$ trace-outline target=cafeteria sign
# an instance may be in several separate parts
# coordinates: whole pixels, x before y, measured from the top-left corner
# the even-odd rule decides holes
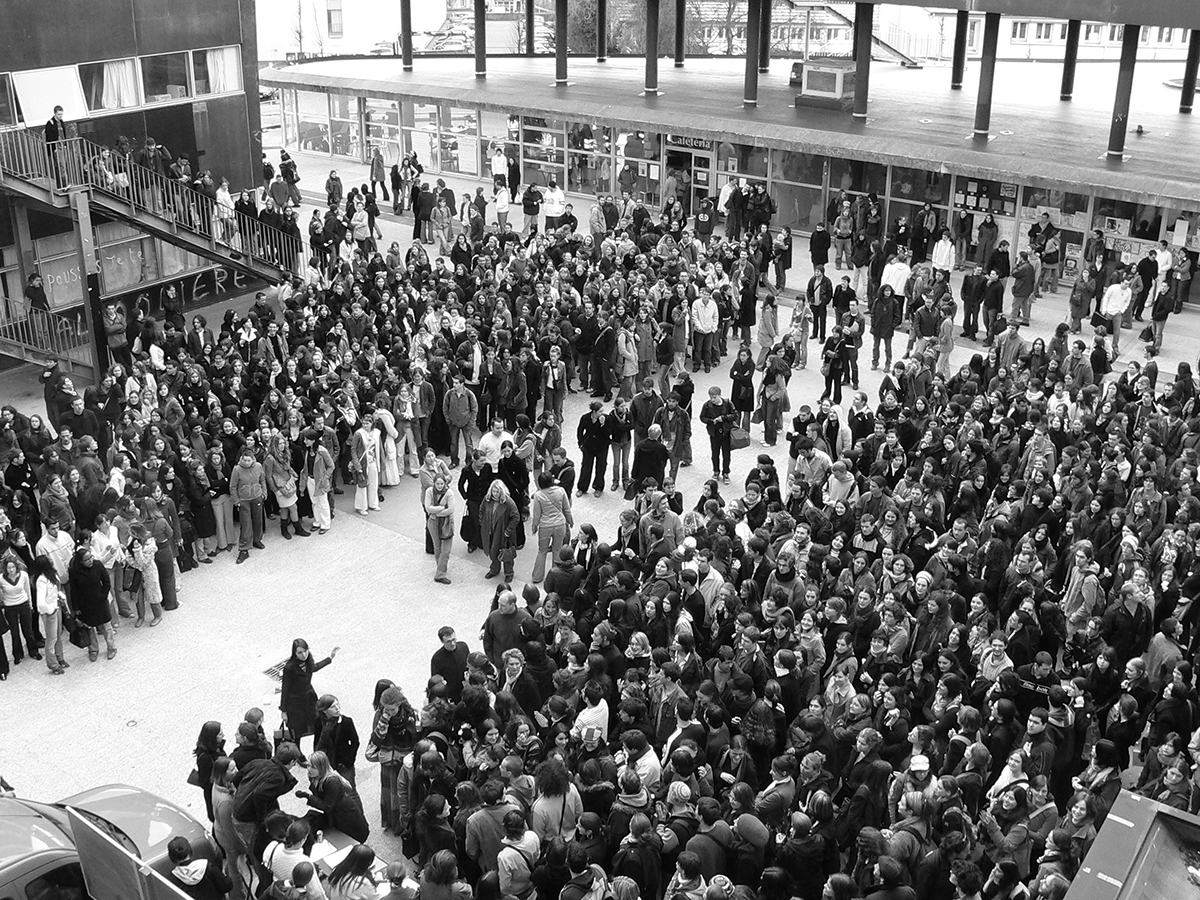
[[[677,135],[666,134],[666,145],[681,148],[710,152],[713,148],[713,141],[708,139],[703,139]]]

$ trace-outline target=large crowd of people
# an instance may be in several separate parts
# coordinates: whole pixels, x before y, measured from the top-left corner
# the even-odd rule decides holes
[[[1010,272],[1002,245],[971,269],[957,299],[950,280],[961,236],[926,220],[883,231],[875,197],[838,198],[810,248],[812,277],[781,307],[793,246],[759,191],[729,191],[723,237],[708,203],[696,215],[602,195],[583,234],[568,207],[525,203],[525,228],[460,212],[426,232],[419,187],[414,245],[379,250],[374,222],[356,224],[372,187],[330,197],[306,276],[213,325],[166,295],[160,322],[143,306],[105,311],[114,363],[84,392],[54,368],[45,372],[46,417],[0,409],[0,452],[5,464],[0,594],[15,663],[28,654],[62,675],[65,639],[114,658],[119,624],[156,626],[177,603],[176,578],[238,546],[237,563],[261,548],[266,518],[288,539],[329,532],[338,494],[368,517],[405,477],[419,479],[435,581],[448,583],[454,538],[487,555],[497,585],[476,651],[445,627],[422,690],[380,681],[363,741],[333,695],[316,696],[309,646],[298,640],[284,673],[283,724],[273,748],[257,713],[238,726],[232,753],[216,721],[201,730],[195,772],[226,859],[224,875],[177,847],[180,881],[243,899],[250,883],[337,900],[377,896],[377,868],[354,776],[359,752],[381,768],[381,827],[402,838],[407,858],[386,868],[396,896],[493,900],[774,900],[1062,898],[1123,783],[1179,809],[1200,806],[1192,768],[1199,699],[1195,686],[1199,418],[1188,364],[1161,390],[1154,361],[1112,373],[1123,316],[1144,286],[1164,321],[1177,296],[1094,246],[1052,338],[1024,339],[1030,297],[1057,291],[1053,243],[1042,229]],[[356,842],[324,884],[310,854],[326,828]],[[306,819],[277,811],[310,733]],[[600,535],[574,503],[587,492],[623,506],[617,530]],[[858,355],[868,334],[886,373],[874,397],[859,389]],[[824,388],[808,399],[791,383],[813,341]],[[679,468],[710,463],[712,476],[694,498],[676,489]],[[959,305],[963,340],[984,338],[980,353],[952,371]],[[513,563],[528,542],[537,547],[532,578],[518,590]],[[592,395],[579,421],[564,421],[564,399],[577,391]],[[788,445],[786,469],[749,448],[760,433],[763,446]]]

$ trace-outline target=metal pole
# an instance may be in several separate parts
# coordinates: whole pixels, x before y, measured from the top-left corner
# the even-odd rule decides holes
[[[762,4],[760,31],[759,58],[759,73],[768,73],[770,60],[771,42],[772,0],[761,0]]]
[[[806,8],[805,19],[804,54],[804,61],[807,63],[809,59],[809,46],[811,30],[811,7]]]
[[[411,71],[413,67],[412,15],[411,8],[411,0],[401,0],[401,41],[402,67],[404,71]]]
[[[1107,155],[1111,158],[1119,158],[1123,156],[1128,125],[1128,117],[1140,31],[1140,26],[1126,23],[1124,27],[1116,93]]]
[[[1060,100],[1069,102],[1072,98],[1075,78],[1081,28],[1081,20],[1072,19],[1068,21],[1067,39],[1064,57]]]
[[[1192,112],[1194,97],[1196,88],[1198,67],[1200,69],[1200,28],[1191,32],[1181,91],[1180,113],[1188,114]]]
[[[562,86],[567,84],[568,63],[567,62],[568,46],[567,26],[568,0],[556,0],[555,17],[556,86]]]
[[[525,0],[525,46],[524,50],[526,56],[533,56],[535,45],[534,41],[535,33],[535,11],[534,0]]]
[[[1000,13],[987,12],[985,16],[984,38],[974,132],[976,138],[986,138],[989,134],[993,87],[997,53],[1000,23]]]
[[[962,90],[965,67],[970,13],[965,10],[958,10],[956,17],[956,22],[952,61],[951,90]]]
[[[597,42],[597,62],[606,62],[607,58],[607,14],[608,4],[607,0],[597,0],[597,32],[596,36]]]
[[[856,6],[855,19],[855,28],[858,51],[857,50],[855,93],[853,118],[857,120],[865,120],[867,116],[873,21],[873,5],[869,2],[857,2]]]
[[[758,62],[759,36],[761,21],[761,0],[748,0],[748,4],[745,49],[746,58],[744,88],[744,106],[751,107],[757,106],[758,81]]]
[[[658,93],[658,51],[660,8],[660,0],[646,0],[645,56],[645,94],[654,95]]]
[[[475,60],[476,78],[486,78],[486,61],[487,57],[486,44],[486,0],[475,0],[474,9],[475,44]]]
[[[675,69],[684,67],[686,52],[685,24],[686,18],[686,0],[675,0],[674,60]]]

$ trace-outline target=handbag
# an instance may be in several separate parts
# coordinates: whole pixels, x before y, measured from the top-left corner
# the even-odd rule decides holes
[[[730,431],[730,445],[731,449],[736,450],[743,449],[749,446],[751,438],[748,432],[739,426],[734,426]]]
[[[124,570],[122,581],[122,589],[127,593],[133,594],[141,590],[143,576],[141,570],[131,565],[127,565]]]
[[[499,550],[497,555],[499,560],[506,563],[515,561],[516,555],[516,550],[511,547],[506,547]]]
[[[1110,320],[1098,311],[1092,314],[1091,321],[1092,326],[1097,328],[1102,327],[1108,328],[1110,325]]]
[[[762,424],[765,420],[765,413],[762,405],[760,405],[754,409],[751,416],[751,420],[752,424]]]
[[[197,787],[202,787],[200,776],[197,767],[193,767],[187,779],[187,784]]]
[[[1143,342],[1150,342],[1154,340],[1153,325],[1146,325],[1139,334],[1139,340]]]
[[[828,377],[830,369],[830,364],[828,360],[822,363],[820,370],[822,376]]]

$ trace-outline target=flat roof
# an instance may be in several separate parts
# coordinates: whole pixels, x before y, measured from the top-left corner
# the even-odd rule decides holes
[[[757,108],[743,108],[743,58],[694,58],[676,70],[669,59],[659,60],[659,97],[644,97],[644,59],[570,57],[567,87],[554,87],[554,57],[489,57],[487,79],[476,79],[471,57],[418,57],[409,73],[395,57],[316,60],[260,72],[260,81],[266,85],[398,100],[417,98],[505,112],[515,112],[766,146],[958,173],[972,177],[1099,192],[1117,199],[1200,210],[1200,120],[1178,113],[1179,92],[1163,82],[1182,75],[1182,63],[1139,62],[1135,75],[1129,127],[1144,126],[1145,135],[1128,134],[1124,161],[1105,158],[1118,68],[1114,62],[1079,62],[1074,101],[1059,101],[1061,63],[1000,61],[996,66],[990,140],[982,142],[972,138],[980,62],[969,61],[963,91],[949,90],[949,65],[910,69],[879,60],[872,61],[869,110],[865,123],[854,122],[849,112],[793,106],[797,88],[788,84],[792,60],[772,59],[769,74],[760,75]]]

